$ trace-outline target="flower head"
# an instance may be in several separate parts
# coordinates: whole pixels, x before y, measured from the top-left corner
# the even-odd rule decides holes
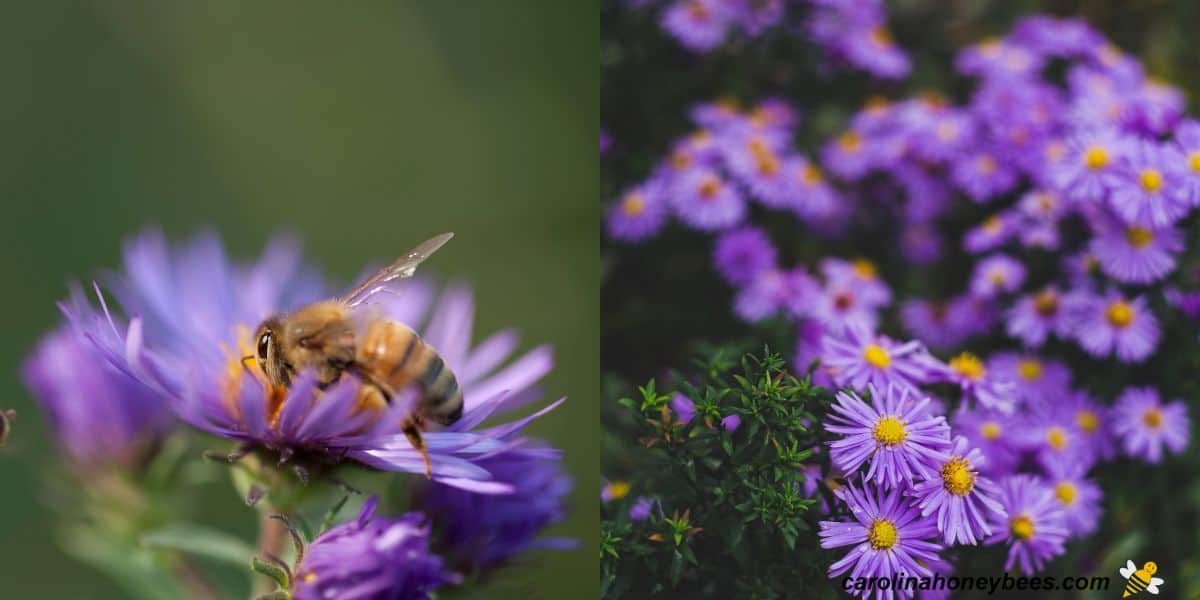
[[[174,415],[155,392],[120,372],[106,360],[80,330],[64,325],[45,336],[27,360],[22,371],[25,384],[34,394],[53,430],[56,441],[78,467],[95,467],[104,464],[137,467],[174,423]],[[81,292],[76,291],[75,300],[82,303]]]
[[[1060,338],[1066,339],[1071,333],[1075,321],[1074,310],[1074,297],[1063,293],[1055,286],[1047,286],[1039,291],[1019,298],[1007,314],[1006,330],[1009,335],[1019,340],[1029,347],[1035,348],[1043,345],[1051,333]]]
[[[1163,404],[1156,389],[1149,387],[1127,388],[1118,399],[1113,409],[1113,430],[1120,440],[1126,455],[1142,458],[1155,465],[1162,459],[1164,446],[1173,454],[1181,453],[1189,443],[1190,421],[1186,405],[1181,400]]]
[[[1107,223],[1096,229],[1096,234],[1089,244],[1089,249],[1104,273],[1118,282],[1144,285],[1162,279],[1175,269],[1176,256],[1184,250],[1183,235],[1174,227],[1153,228],[1135,225]]]
[[[1102,512],[1100,504],[1103,493],[1097,484],[1086,478],[1087,466],[1079,463],[1054,463],[1048,470],[1047,483],[1054,492],[1054,496],[1062,508],[1067,526],[1072,537],[1077,538],[1087,536],[1097,529]]]
[[[629,189],[610,209],[607,222],[608,234],[615,239],[630,242],[636,242],[653,236],[661,230],[666,221],[669,211],[659,185],[649,183]]]
[[[321,390],[314,372],[302,370],[287,389],[268,382],[260,370],[247,368],[242,357],[255,355],[248,332],[263,319],[329,295],[301,268],[298,249],[288,241],[273,243],[261,262],[247,265],[230,264],[215,236],[203,236],[189,246],[171,250],[160,235],[149,232],[126,247],[126,269],[112,284],[123,308],[134,317],[122,326],[104,304],[100,312],[80,301],[67,311],[73,322],[121,374],[150,389],[184,421],[207,432],[277,453],[279,458],[329,463],[348,458],[382,470],[426,473],[425,459],[400,430],[416,402],[416,388],[399,389],[390,405],[363,404],[359,379],[348,376]],[[462,418],[442,430],[423,433],[435,480],[482,492],[503,493],[512,489],[476,463],[483,458],[523,444],[518,434],[526,424],[558,403],[515,422],[477,429],[478,424],[493,414],[532,400],[537,393],[533,385],[549,371],[553,361],[548,348],[538,348],[497,371],[516,347],[517,336],[504,330],[471,349],[472,295],[463,287],[452,287],[442,294],[427,324],[421,325],[435,295],[433,286],[422,280],[411,280],[399,301],[391,298],[369,305],[380,316],[413,326],[453,372],[464,395]]]
[[[1186,214],[1191,206],[1187,198],[1181,195],[1177,173],[1170,166],[1168,153],[1174,151],[1147,140],[1130,145],[1113,186],[1109,202],[1112,209],[1128,224],[1151,228],[1162,228],[1173,224]]]
[[[430,528],[421,513],[410,513],[394,519],[374,517],[377,500],[373,497],[364,504],[357,519],[332,528],[315,539],[306,549],[303,559],[298,566],[292,595],[299,600],[313,600],[337,597],[372,599],[422,600],[433,597],[431,593],[440,586],[461,582],[461,576],[447,570],[442,559],[429,551]]]
[[[1091,355],[1101,358],[1114,354],[1119,361],[1133,363],[1142,362],[1154,352],[1162,335],[1157,319],[1148,309],[1145,298],[1140,296],[1128,300],[1117,292],[1113,291],[1103,295],[1092,296],[1081,305],[1080,318],[1075,330],[1080,346]]]
[[[977,540],[993,534],[989,522],[1003,515],[1003,509],[995,498],[999,490],[988,477],[979,474],[978,467],[985,462],[985,455],[978,449],[969,447],[966,437],[956,436],[949,450],[941,453],[938,458],[936,476],[914,485],[912,493],[923,516],[928,516],[936,513],[938,528],[943,534],[943,541],[948,545],[959,543],[975,545]]]
[[[777,251],[763,230],[755,227],[745,227],[723,233],[717,240],[714,255],[714,263],[719,273],[731,283],[740,285],[750,283],[759,273],[776,267]]]
[[[414,492],[412,507],[428,516],[434,525],[432,547],[458,570],[465,572],[479,572],[496,568],[520,553],[536,549],[564,549],[576,547],[573,540],[558,538],[537,538],[543,529],[565,519],[567,497],[572,487],[571,479],[564,472],[555,452],[548,449],[519,449],[481,461],[498,481],[509,483],[513,489],[512,494],[498,495],[477,494],[434,482],[426,482]]]
[[[1030,475],[1015,475],[1001,480],[999,501],[1004,511],[1003,515],[998,514],[993,517],[993,529],[998,531],[986,541],[989,545],[1003,541],[1011,544],[1004,570],[1009,570],[1017,563],[1024,574],[1033,575],[1042,569],[1048,560],[1063,553],[1065,541],[1069,534],[1061,504],[1043,479]]]
[[[932,477],[938,465],[939,452],[949,446],[949,429],[943,417],[928,415],[925,411],[930,402],[929,398],[916,398],[909,388],[889,386],[885,388],[871,387],[871,404],[866,403],[852,392],[839,392],[825,425],[825,430],[843,437],[830,443],[832,462],[848,476],[870,461],[865,480],[891,488],[904,486],[915,479]]]
[[[1026,275],[1026,269],[1022,263],[1006,255],[998,254],[984,258],[976,265],[970,283],[971,294],[989,299],[1002,293],[1011,293],[1019,289],[1023,283]]]
[[[715,171],[707,168],[695,168],[681,175],[671,186],[670,201],[680,219],[692,227],[704,231],[714,231],[728,228],[740,222],[746,213],[745,201],[739,191]]]
[[[919,341],[899,343],[881,334],[877,335],[865,327],[857,326],[848,326],[843,328],[840,335],[828,335],[824,338],[822,362],[825,370],[837,384],[862,390],[871,384],[882,390],[892,386],[912,388],[919,384],[931,381],[939,366]]]
[[[934,520],[923,516],[897,489],[886,491],[864,483],[861,487],[851,484],[834,491],[837,498],[846,504],[853,516],[852,521],[821,521],[819,533],[822,548],[854,547],[845,556],[830,566],[829,575],[834,578],[852,570],[855,575],[889,578],[893,575],[918,576],[931,576],[930,571],[921,564],[938,561],[937,553],[943,548],[935,541],[939,534]],[[891,598],[895,595],[880,593],[879,598]],[[867,597],[871,592],[863,590],[862,597]]]

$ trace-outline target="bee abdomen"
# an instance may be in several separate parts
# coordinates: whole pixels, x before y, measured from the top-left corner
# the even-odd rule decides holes
[[[364,353],[371,363],[371,370],[381,376],[393,390],[399,390],[413,383],[420,385],[423,392],[415,410],[422,416],[444,425],[452,424],[461,417],[463,406],[462,392],[453,373],[434,349],[415,332],[406,326],[397,322],[385,321],[373,325],[364,338]]]

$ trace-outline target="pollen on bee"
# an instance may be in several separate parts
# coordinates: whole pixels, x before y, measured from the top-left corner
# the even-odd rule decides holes
[[[266,396],[266,416],[269,424],[273,427],[277,426],[279,417],[286,400],[286,389],[280,386],[273,385],[259,369],[248,365],[247,357],[254,357],[254,348],[251,342],[251,330],[245,325],[238,325],[235,330],[236,348],[231,348],[222,343],[222,350],[226,356],[226,377],[222,383],[223,399],[231,413],[241,418],[241,403],[237,400],[243,377],[248,373],[262,385]]]

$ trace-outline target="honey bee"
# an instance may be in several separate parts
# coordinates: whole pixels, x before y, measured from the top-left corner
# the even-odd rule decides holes
[[[435,350],[408,326],[364,309],[376,295],[387,292],[390,284],[412,277],[417,266],[453,237],[453,233],[445,233],[426,241],[369,277],[345,295],[311,304],[291,312],[266,318],[256,331],[256,361],[269,383],[288,388],[301,370],[314,370],[319,387],[328,387],[347,373],[359,379],[358,407],[380,410],[390,403],[396,392],[411,384],[417,384],[422,392],[411,414],[402,425],[402,430],[412,445],[424,457],[427,478],[432,476],[432,466],[421,434],[427,419],[447,426],[460,419],[463,409],[463,395],[455,376]]]
[[[1122,597],[1127,598],[1144,590],[1152,594],[1159,594],[1158,586],[1166,582],[1162,578],[1154,577],[1158,567],[1155,562],[1146,562],[1142,569],[1138,570],[1132,561],[1127,560],[1126,567],[1119,569],[1120,573],[1127,581]]]

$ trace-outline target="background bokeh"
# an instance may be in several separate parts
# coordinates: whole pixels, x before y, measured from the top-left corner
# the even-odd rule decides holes
[[[39,334],[55,325],[66,282],[119,264],[120,240],[148,225],[160,225],[175,240],[208,225],[218,229],[235,256],[255,256],[272,232],[289,228],[303,237],[307,255],[337,279],[350,280],[367,262],[386,260],[443,229],[458,233],[426,271],[467,280],[476,288],[479,336],[510,325],[521,330],[525,350],[544,341],[554,344],[559,365],[545,383],[547,394],[570,396],[568,403],[529,428],[563,449],[576,486],[570,519],[551,533],[579,538],[582,550],[540,554],[475,594],[481,597],[565,598],[596,590],[597,405],[598,325],[597,223],[598,7],[589,2],[193,3],[186,4],[73,2],[8,4],[0,12],[0,69],[7,85],[0,97],[4,141],[0,145],[0,271],[3,275],[0,405],[20,411],[16,433],[0,457],[0,596],[11,598],[121,598],[121,592],[101,574],[71,560],[57,549],[40,473],[55,462],[42,420],[18,380],[18,365]],[[229,531],[253,531],[253,516],[226,484],[206,487],[205,509]]]
[[[612,148],[602,161],[601,198],[607,208],[627,186],[643,181],[677,138],[692,129],[687,110],[696,103],[728,97],[749,105],[768,97],[780,97],[803,112],[795,147],[812,148],[841,131],[848,119],[872,93],[897,98],[924,90],[938,90],[958,101],[967,96],[975,84],[951,69],[956,51],[990,36],[1004,36],[1019,17],[1035,13],[1083,17],[1123,50],[1139,57],[1149,74],[1180,88],[1187,96],[1190,115],[1200,112],[1200,53],[1196,52],[1200,3],[1188,0],[1050,0],[888,0],[888,25],[897,43],[913,59],[914,71],[904,82],[882,82],[856,71],[814,68],[822,59],[820,50],[802,36],[776,28],[751,41],[739,35],[716,51],[697,57],[665,33],[657,19],[663,4],[631,9],[633,2],[604,2],[601,21],[601,126],[612,138]],[[633,387],[653,377],[664,382],[668,369],[688,367],[702,343],[749,339],[774,341],[773,349],[790,354],[794,336],[744,324],[732,312],[734,292],[712,268],[712,237],[674,222],[650,240],[634,245],[602,239],[602,363],[604,398],[601,414],[608,433],[603,439],[603,474],[619,481],[634,471],[625,439],[616,435],[626,414],[612,399],[633,393]],[[1173,567],[1167,579],[1182,598],[1200,591],[1200,487],[1197,419],[1193,418],[1192,444],[1186,455],[1156,469],[1128,469],[1119,474],[1120,485],[1105,489],[1110,522],[1086,542],[1071,544],[1072,551],[1048,574],[1099,573],[1115,577],[1116,569],[1095,556],[1119,558],[1137,551]],[[790,217],[770,219],[760,210],[751,220],[769,231],[773,240],[784,240],[784,257],[886,255],[897,241],[885,235],[855,236],[834,240],[809,235]],[[911,270],[895,251],[885,268],[901,297],[920,289],[937,298],[959,288],[971,265],[962,260],[945,260],[934,278]],[[1200,381],[1195,376],[1198,356],[1193,352],[1165,358],[1187,367],[1171,370],[1184,376],[1168,383],[1191,401],[1191,413],[1196,416]],[[1126,366],[1078,375],[1107,383],[1140,380],[1150,369]],[[1192,325],[1170,332],[1172,343],[1194,344],[1196,333]],[[982,574],[997,575],[998,553],[973,564]],[[804,11],[808,2],[787,3]]]

